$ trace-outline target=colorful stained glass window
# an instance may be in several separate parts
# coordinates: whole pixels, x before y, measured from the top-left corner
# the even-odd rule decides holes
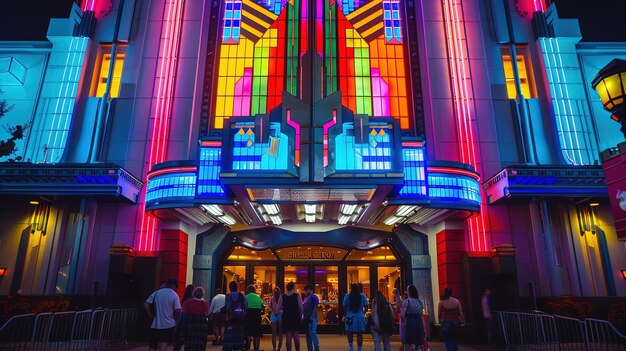
[[[270,128],[270,135],[266,143],[257,143],[255,140],[255,130],[254,123],[238,123],[233,125],[231,130],[233,143],[232,170],[287,170],[288,150],[288,137],[280,132],[280,123],[271,123]]]
[[[235,44],[239,42],[240,29],[241,23],[241,9],[242,5],[241,0],[226,0],[224,5],[223,27],[223,31],[222,42],[226,44]]]
[[[387,171],[392,169],[391,142],[391,128],[385,124],[378,126],[370,126],[370,131],[368,135],[368,139],[366,143],[358,143],[354,134],[354,127],[352,123],[344,123],[342,133],[336,137],[335,141],[336,145],[336,171],[364,170],[374,170]]]
[[[400,12],[400,0],[383,0],[384,19],[385,31],[386,43],[395,43],[397,44],[402,43],[402,30]]]
[[[374,117],[392,117],[399,120],[401,129],[411,129],[413,115],[408,97],[410,96],[403,22],[403,0],[223,0],[222,27],[223,39],[219,48],[217,78],[214,96],[212,128],[223,129],[225,120],[235,116],[251,116],[268,113],[282,102],[282,93],[286,92],[305,100],[304,94],[319,94],[321,99],[340,90],[343,105],[358,114],[364,114]],[[307,54],[320,57],[322,69],[315,68],[311,60],[305,60]],[[323,75],[320,86],[311,87],[311,78],[320,71]]]

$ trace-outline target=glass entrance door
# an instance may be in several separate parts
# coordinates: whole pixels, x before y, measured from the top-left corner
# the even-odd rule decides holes
[[[315,292],[319,298],[320,302],[318,309],[318,325],[337,325],[339,322],[339,281],[338,266],[314,266],[314,274]]]

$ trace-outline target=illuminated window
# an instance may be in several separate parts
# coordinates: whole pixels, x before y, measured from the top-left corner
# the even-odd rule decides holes
[[[234,44],[239,42],[240,29],[241,23],[241,11],[242,5],[241,0],[225,0],[225,6],[223,20],[223,34],[222,43],[230,43]]]
[[[318,0],[316,11],[320,11],[315,18],[310,18],[311,9],[307,7],[314,2],[292,1],[223,0],[220,23],[222,36],[217,61],[217,81],[213,93],[213,128],[222,129],[229,118],[235,116],[252,116],[258,114],[267,114],[282,101],[283,90],[300,98],[305,91],[303,77],[309,76],[309,72],[303,72],[302,57],[310,49],[308,45],[315,45],[315,50],[323,60],[324,71],[322,95],[328,96],[337,91],[342,91],[342,103],[355,113],[378,117],[392,117],[399,120],[401,129],[410,129],[412,125],[410,99],[410,91],[403,35],[403,2],[399,0],[346,1]],[[315,21],[315,33],[309,33],[308,21]],[[309,40],[313,34],[316,40]]]
[[[530,62],[527,52],[525,48],[517,48],[517,63],[521,88],[523,96],[527,99],[536,97],[536,95],[532,80],[532,70],[528,63]],[[512,62],[510,52],[508,48],[502,50],[502,58],[505,77],[508,96],[509,99],[516,99],[516,88]]]
[[[399,0],[384,0],[383,3],[384,15],[385,35],[387,43],[402,43],[402,33],[400,13],[400,4]]]
[[[109,77],[109,73],[111,62],[110,46],[101,48],[100,61],[100,67],[97,73],[94,92],[92,95],[98,97],[103,97]],[[112,76],[110,91],[110,98],[117,98],[119,94],[121,79],[125,57],[125,47],[118,48],[118,53],[116,54],[116,58]]]

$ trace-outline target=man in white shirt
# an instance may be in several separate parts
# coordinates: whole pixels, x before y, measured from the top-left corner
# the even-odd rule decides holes
[[[159,349],[161,343],[173,343],[177,322],[180,316],[181,310],[180,298],[175,291],[178,285],[177,280],[171,279],[166,282],[165,286],[151,294],[145,302],[144,307],[149,316],[152,320],[150,342],[149,350],[155,350]]]
[[[222,310],[225,306],[225,300],[226,296],[222,293],[221,289],[217,288],[215,297],[212,300],[209,309],[209,314],[212,319],[213,330],[215,338],[212,344],[214,346],[223,344],[223,340],[225,328],[225,319],[226,313]]]

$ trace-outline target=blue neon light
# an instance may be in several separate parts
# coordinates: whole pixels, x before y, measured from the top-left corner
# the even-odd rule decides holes
[[[400,192],[400,197],[422,196],[427,196],[426,169],[426,164],[425,160],[424,149],[420,148],[408,148],[402,150],[404,171],[404,185]]]
[[[224,196],[224,191],[219,180],[220,176],[221,158],[221,148],[209,147],[205,148],[201,148],[200,152],[197,181],[197,196]]]
[[[467,200],[481,203],[480,188],[478,181],[470,177],[441,173],[428,173],[428,193],[431,198],[435,198],[454,201],[457,200]]]
[[[541,45],[551,96],[557,134],[565,162],[572,165],[589,165],[597,161],[598,153],[598,147],[594,139],[589,137],[591,133],[589,128],[592,124],[588,103],[584,97],[584,90],[578,57],[576,53],[575,44],[578,40],[574,42],[569,38],[539,38]]]
[[[232,126],[232,140],[233,144],[232,165],[232,170],[288,170],[287,162],[289,158],[288,151],[289,138],[281,132],[281,127],[280,123],[270,123],[270,135],[267,143],[255,143],[255,127],[253,122],[239,122]]]
[[[84,61],[89,41],[86,37],[53,37],[49,37],[53,44],[53,48],[50,56],[46,75],[43,83],[42,90],[35,117],[37,121],[31,133],[32,137],[27,147],[26,158],[30,158],[32,162],[59,162],[65,150],[71,122],[73,114]]]
[[[156,176],[148,181],[146,196],[146,204],[156,201],[171,200],[185,198],[193,198],[196,191],[196,173],[185,172],[183,173],[175,173]]]
[[[368,143],[355,143],[354,127],[352,123],[343,123],[343,132],[335,138],[335,147],[336,153],[335,162],[337,171],[365,170],[386,171],[392,169],[392,160],[391,151],[392,147],[391,136],[391,130],[386,123],[379,125],[372,123],[369,129]]]

